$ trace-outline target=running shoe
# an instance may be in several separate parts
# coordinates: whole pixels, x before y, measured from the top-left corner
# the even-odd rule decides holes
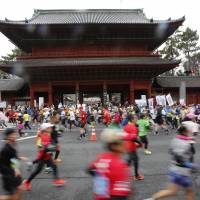
[[[24,180],[23,184],[24,188],[26,191],[30,191],[31,189],[31,183],[27,181],[29,180]]]
[[[152,134],[157,135],[158,135],[158,132],[155,132]]]
[[[151,155],[153,153],[151,151],[147,150],[146,149],[144,153],[146,154],[144,155]]]
[[[134,176],[134,180],[144,180],[144,176],[142,175],[137,175],[139,176]]]
[[[46,167],[44,171],[46,173],[51,173],[52,172],[52,168],[50,167]]]
[[[53,181],[53,185],[58,187],[61,186],[65,185],[66,181],[61,179],[58,179]]]
[[[28,136],[28,133],[24,133],[24,136]]]

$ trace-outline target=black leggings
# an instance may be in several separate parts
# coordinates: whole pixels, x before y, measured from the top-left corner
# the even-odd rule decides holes
[[[132,162],[133,162],[135,174],[135,176],[138,176],[139,175],[138,171],[139,165],[139,158],[136,151],[134,152],[130,152],[128,153],[129,157],[128,156],[127,162],[128,166],[131,166]]]
[[[111,196],[111,200],[128,200],[128,197],[126,196]]]
[[[45,165],[46,164],[53,169],[53,173],[55,181],[57,178],[58,180],[58,176],[57,167],[54,163],[51,157],[49,160],[39,160],[37,163],[37,165],[35,169],[28,179],[28,182],[30,182],[41,172]]]
[[[24,126],[25,129],[29,128],[30,130],[31,128],[29,124],[29,121],[25,121]]]
[[[22,130],[23,129],[18,129],[19,136],[22,137],[24,134]]]
[[[5,121],[1,121],[0,124],[0,125],[2,128],[6,127],[7,129],[7,124],[6,126]]]
[[[72,124],[77,127],[75,123],[75,120],[69,120],[70,127],[70,131],[72,128]]]
[[[56,159],[54,160],[58,159],[60,152],[60,150],[56,150],[54,159]]]
[[[145,144],[145,148],[147,151],[148,147],[148,140],[147,136],[140,136],[141,142]]]

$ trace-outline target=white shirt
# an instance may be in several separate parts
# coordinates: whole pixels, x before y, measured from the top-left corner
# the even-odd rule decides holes
[[[8,121],[8,119],[4,113],[0,111],[0,121]]]
[[[65,118],[66,114],[64,110],[61,112],[61,117],[64,118]]]
[[[70,111],[70,120],[73,121],[75,120],[75,115],[73,111]]]

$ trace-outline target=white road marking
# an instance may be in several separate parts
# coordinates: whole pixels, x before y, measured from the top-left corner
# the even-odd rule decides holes
[[[38,136],[34,135],[36,136],[31,136],[17,139],[17,141],[21,141],[29,139],[36,138]],[[5,140],[0,140],[2,142]]]
[[[28,139],[36,138],[38,136],[34,135],[36,136],[31,136],[17,139],[17,141],[20,141]]]

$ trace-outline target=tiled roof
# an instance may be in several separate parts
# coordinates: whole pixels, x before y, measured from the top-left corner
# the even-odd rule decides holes
[[[20,78],[16,78],[12,79],[0,79],[0,91],[15,91],[21,89],[24,83],[24,80]]]
[[[100,57],[98,58],[71,58],[51,59],[40,59],[28,60],[16,61],[8,63],[6,66],[11,67],[19,66],[26,67],[37,67],[48,66],[46,67],[55,66],[86,66],[91,65],[89,66],[108,65],[169,65],[171,64],[178,65],[180,61],[171,61],[157,57]],[[0,65],[1,69],[3,65]]]
[[[179,76],[175,77],[169,76],[165,76],[167,77],[157,77],[157,82],[160,86],[168,88],[176,88],[180,87],[181,81],[184,81],[186,83],[186,87],[189,87],[200,88],[200,76]]]
[[[92,9],[90,10],[35,10],[33,17],[31,19],[27,19],[23,21],[14,21],[8,20],[0,21],[1,23],[18,24],[154,24],[170,22],[182,21],[185,19],[183,18],[175,20],[167,19],[169,20],[158,20],[148,19],[145,15],[142,9],[104,9],[96,10]]]

